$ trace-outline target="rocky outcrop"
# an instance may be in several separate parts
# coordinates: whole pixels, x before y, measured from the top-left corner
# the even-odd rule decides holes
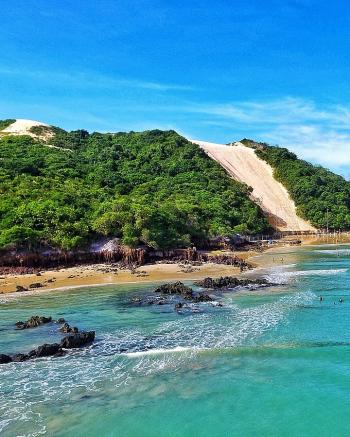
[[[70,325],[66,322],[64,322],[63,326],[60,328],[59,329],[60,332],[65,333],[78,333],[79,331],[77,327],[70,327]]]
[[[194,303],[205,302],[209,302],[213,300],[208,294],[200,292],[198,293],[194,292],[192,288],[185,286],[182,282],[178,281],[177,282],[164,284],[154,290],[157,293],[168,295],[177,295],[184,299],[184,300],[189,301]]]
[[[182,283],[182,282],[178,281],[176,282],[163,284],[155,289],[154,291],[155,293],[166,294],[175,294],[180,295],[186,298],[187,297],[191,298],[192,296],[193,291],[190,287],[186,286]]]
[[[12,358],[8,355],[4,354],[0,354],[0,364],[6,364],[12,361]]]
[[[88,332],[82,332],[71,335],[69,335],[63,338],[60,344],[60,347],[65,349],[78,348],[86,345],[94,341],[95,337],[95,331],[90,331]]]
[[[38,316],[32,316],[30,319],[25,322],[19,321],[15,324],[17,329],[21,330],[25,329],[32,328],[51,322],[52,322],[52,317]]]
[[[0,354],[0,364],[6,364],[12,362],[22,362],[38,358],[53,356],[57,357],[65,354],[65,349],[79,348],[87,345],[94,341],[95,337],[95,331],[91,331],[87,332],[82,332],[67,336],[62,339],[60,343],[44,344],[31,351],[27,354],[19,353],[12,356],[3,354]]]
[[[239,279],[235,277],[229,276],[224,277],[220,277],[215,279],[208,277],[203,280],[195,282],[195,285],[201,287],[211,289],[230,289],[238,287],[248,287],[255,286],[262,287],[276,285],[264,279]]]
[[[70,335],[64,337],[59,343],[45,344],[39,346],[26,354],[20,353],[14,355],[0,354],[0,364],[6,364],[12,362],[22,362],[33,359],[52,356],[56,357],[64,355],[66,349],[80,348],[89,344],[95,340],[95,331],[79,332],[78,328],[76,327],[71,328],[69,324],[62,318],[59,319],[55,322],[64,325],[58,330],[65,333],[70,333]],[[17,329],[24,329],[39,326],[42,324],[52,322],[52,317],[33,316],[26,322],[16,322]]]
[[[181,282],[177,281],[178,282],[164,284],[159,287],[155,290],[153,290],[157,293],[166,294],[174,295],[173,294],[181,296],[184,299],[195,303],[202,302],[207,302],[212,301],[212,298],[208,295],[204,293],[195,293],[190,287],[186,286]]]

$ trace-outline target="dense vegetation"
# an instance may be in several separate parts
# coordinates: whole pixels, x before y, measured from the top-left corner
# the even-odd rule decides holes
[[[259,209],[248,198],[249,188],[231,179],[219,165],[207,157],[204,152],[173,131],[164,132],[157,130],[140,133],[92,134],[82,130],[68,133],[57,129],[49,146],[27,136],[6,136],[0,140],[0,247],[20,247],[53,246],[65,249],[77,248],[103,236],[119,236],[124,244],[131,246],[143,243],[155,248],[164,248],[204,244],[209,237],[230,234],[236,232],[253,233],[265,231],[268,226]]]
[[[13,119],[3,119],[5,120],[0,120],[0,131],[6,128],[12,124],[17,120]]]
[[[257,144],[256,154],[270,164],[274,169],[274,177],[286,187],[297,207],[297,211],[300,216],[308,220],[317,228],[327,228],[337,230],[344,230],[350,228],[350,182],[326,169],[319,166],[315,166],[305,161],[298,159],[296,155],[284,148],[274,147],[261,143]]]

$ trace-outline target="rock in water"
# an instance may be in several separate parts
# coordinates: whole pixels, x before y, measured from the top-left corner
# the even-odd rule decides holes
[[[62,332],[63,333],[78,333],[79,331],[77,327],[70,327],[70,326],[66,321],[63,326],[58,330]]]
[[[4,354],[0,354],[0,364],[6,364],[12,361],[12,358],[9,356]]]
[[[218,289],[227,289],[234,288],[240,286],[244,287],[253,286],[271,286],[276,284],[271,283],[265,279],[239,279],[235,277],[229,276],[225,276],[227,277],[222,277],[214,279],[209,277],[203,280],[195,282],[195,285],[205,288]]]
[[[90,331],[88,332],[82,332],[71,335],[69,335],[62,339],[60,346],[62,348],[69,349],[74,348],[78,348],[94,341],[95,337],[95,331]]]
[[[186,286],[182,283],[182,282],[178,281],[177,282],[164,284],[160,286],[157,289],[153,290],[157,293],[168,294],[175,294],[183,296],[184,298],[188,298],[192,299],[193,295],[193,291],[190,287]]]
[[[31,357],[27,354],[26,354],[18,353],[20,354],[16,354],[12,357],[12,361],[17,362],[22,362],[27,360]]]
[[[180,296],[184,299],[195,303],[212,301],[212,298],[208,294],[204,293],[200,293],[196,294],[189,286],[185,286],[182,282],[178,281],[177,282],[164,284],[159,287],[154,291],[158,293],[167,294],[175,294]]]
[[[59,351],[60,347],[61,346],[57,343],[52,343],[54,344],[44,344],[35,349],[35,357],[45,357],[54,355]]]
[[[52,317],[38,316],[32,316],[30,319],[25,322],[20,321],[15,324],[17,329],[21,329],[19,330],[25,329],[32,328],[48,323],[52,321]]]

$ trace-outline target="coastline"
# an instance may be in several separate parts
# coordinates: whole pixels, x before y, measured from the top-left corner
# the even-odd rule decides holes
[[[52,270],[41,271],[37,274],[8,274],[0,277],[0,295],[7,295],[12,294],[20,297],[28,294],[32,295],[44,291],[66,290],[83,287],[119,284],[132,284],[179,280],[184,281],[202,279],[206,277],[231,276],[238,276],[242,274],[238,267],[228,265],[209,263],[191,266],[188,270],[179,264],[159,263],[142,265],[133,272],[128,269],[120,269],[106,263],[107,264],[90,264]],[[263,252],[253,251],[237,251],[230,253],[247,261],[253,265],[253,271],[257,271],[261,268],[282,265],[294,260],[277,256],[279,250],[291,247],[296,248],[311,245],[334,244],[348,244],[350,240],[348,235],[339,240],[328,237],[321,237],[308,236],[300,237],[301,245],[293,246],[282,240],[269,247],[264,247]],[[29,289],[21,292],[16,291],[16,285]],[[30,284],[41,283],[40,287],[29,288]]]
[[[237,266],[209,263],[204,263],[201,265],[194,265],[187,268],[180,264],[176,263],[167,263],[145,264],[132,271],[128,269],[123,269],[117,268],[110,264],[105,263],[103,264],[90,264],[52,270],[43,270],[38,274],[34,273],[28,274],[8,274],[0,277],[0,294],[13,294],[20,296],[28,293],[33,294],[43,291],[51,291],[101,285],[149,283],[150,282],[178,280],[195,280],[210,276],[214,277],[221,276],[236,276],[240,275],[240,270]],[[247,251],[245,252],[235,252],[234,254],[245,260],[249,260],[260,253],[255,251]],[[20,292],[16,291],[16,286],[20,286],[26,288],[30,290]],[[41,287],[30,287],[30,284],[42,283]]]

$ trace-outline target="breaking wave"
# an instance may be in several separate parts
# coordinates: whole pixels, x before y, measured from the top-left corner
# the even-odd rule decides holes
[[[278,269],[275,269],[271,272],[267,273],[264,278],[272,282],[280,284],[284,284],[288,283],[290,279],[296,278],[304,276],[326,276],[342,274],[347,272],[348,270],[347,268],[335,269],[318,269],[306,270],[286,271],[282,268]]]
[[[326,255],[344,256],[349,255],[350,255],[350,250],[349,248],[347,249],[326,249],[320,250],[322,249],[316,250],[314,252]]]

